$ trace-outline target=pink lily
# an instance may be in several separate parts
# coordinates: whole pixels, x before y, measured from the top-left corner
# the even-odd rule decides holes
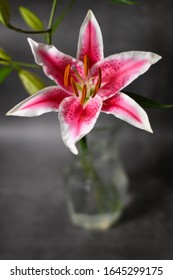
[[[93,129],[100,112],[111,114],[125,121],[134,126],[152,133],[152,131],[146,112],[134,100],[124,93],[120,91],[128,85],[140,75],[146,72],[152,64],[156,63],[161,57],[156,54],[150,52],[132,51],[115,54],[105,58],[103,54],[103,43],[101,31],[97,21],[93,13],[89,10],[81,27],[79,37],[77,55],[76,59],[61,52],[53,46],[35,42],[31,39],[28,40],[35,58],[36,63],[42,66],[45,74],[56,83],[56,85],[45,88],[34,95],[21,102],[8,112],[7,115],[24,116],[30,117],[40,115],[47,112],[54,111],[59,112],[59,118],[62,137],[65,144],[74,154],[78,153],[77,149],[75,144]]]

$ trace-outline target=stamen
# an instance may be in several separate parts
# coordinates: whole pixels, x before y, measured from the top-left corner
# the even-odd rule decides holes
[[[70,82],[73,90],[76,96],[78,97],[79,95],[77,87],[73,77],[71,75],[70,80]]]
[[[64,83],[65,87],[68,87],[69,76],[70,70],[70,64],[68,64],[65,69],[64,74]]]
[[[82,89],[82,93],[81,102],[80,100],[81,105],[83,105],[85,101],[86,98],[87,88],[86,84],[84,84]]]
[[[84,55],[84,73],[86,78],[88,76],[89,64],[89,60],[87,55]]]
[[[82,77],[80,75],[76,69],[74,65],[70,68],[75,72],[76,75],[83,84],[84,82],[84,81]]]
[[[94,98],[98,91],[101,85],[102,79],[101,73],[101,69],[99,67],[98,70],[98,79],[96,84],[94,90],[92,97],[93,98]]]

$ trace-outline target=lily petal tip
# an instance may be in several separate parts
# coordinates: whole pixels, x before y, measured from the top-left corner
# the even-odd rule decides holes
[[[146,131],[150,132],[148,133],[153,133],[153,131],[151,127],[149,127]]]
[[[67,145],[70,150],[74,155],[78,155],[78,151],[75,145],[73,146]]]
[[[29,44],[31,48],[36,48],[38,45],[38,43],[32,39],[31,38],[27,38]]]
[[[161,56],[154,53],[151,53],[151,58],[152,64],[154,64],[158,62],[162,57]]]
[[[33,39],[32,40],[29,36],[27,39],[29,43],[29,44],[33,42],[34,42]]]
[[[87,15],[91,17],[93,14],[92,10],[90,9],[89,8]]]
[[[145,124],[144,130],[150,133],[153,133],[153,131],[150,125],[149,120],[147,124]]]
[[[91,9],[89,9],[86,16],[86,19],[89,20],[95,19],[94,13],[93,13]]]
[[[6,116],[12,116],[13,115],[14,116],[15,115],[13,111],[14,110],[9,110],[6,114]]]
[[[153,131],[151,127],[147,130],[147,131],[152,134],[153,134]]]

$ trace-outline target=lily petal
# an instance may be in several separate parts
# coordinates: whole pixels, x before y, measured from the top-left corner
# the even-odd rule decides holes
[[[96,98],[91,98],[85,106],[81,105],[80,100],[76,98],[72,97],[67,97],[69,98],[64,99],[60,105],[59,112],[59,118],[62,136],[62,138],[65,144],[74,154],[78,154],[78,151],[75,144],[77,142],[83,137],[91,131],[94,126],[97,119],[100,113],[102,102],[101,98],[98,96],[94,97]]]
[[[72,89],[70,85],[68,86],[64,86],[64,73],[66,68],[69,63],[71,67],[70,71],[69,76],[73,76],[75,71],[71,70],[75,68],[78,73],[79,73],[82,78],[84,74],[83,71],[83,63],[70,56],[63,53],[58,50],[52,45],[48,45],[40,43],[35,42],[35,41],[29,38],[28,37],[28,41],[30,45],[37,64],[42,66],[44,72],[49,78],[53,80],[66,91],[67,91],[72,94]]]
[[[119,91],[128,85],[139,76],[147,71],[151,65],[157,62],[161,57],[155,53],[138,51],[128,51],[130,52],[125,52],[118,54],[113,55],[108,57],[97,63],[92,67],[91,71],[91,75],[93,76],[97,75],[98,67],[101,69],[102,77],[102,86],[98,93],[104,100],[112,96]]]
[[[119,92],[110,98],[104,101],[102,109],[102,112],[104,112],[108,114],[112,114],[116,117],[125,121],[134,126],[152,133],[152,130],[146,113],[140,105],[127,95],[121,92]]]
[[[6,114],[8,115],[21,116],[29,117],[38,116],[44,113],[46,113],[52,111],[57,111],[59,110],[59,106],[63,99],[69,97],[69,94],[64,91],[56,86],[52,86],[44,89],[33,95],[21,102],[13,108]]]
[[[103,42],[101,30],[97,21],[94,15],[91,10],[89,10],[81,26],[78,43],[77,58],[78,59],[82,61],[84,60],[84,56],[87,55],[89,59],[89,67],[92,67],[96,62],[104,58],[103,51]]]

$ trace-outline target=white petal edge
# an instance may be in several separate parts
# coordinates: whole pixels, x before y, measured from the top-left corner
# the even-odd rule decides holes
[[[44,108],[30,109],[29,108],[27,109],[21,110],[22,107],[30,101],[35,98],[40,96],[49,91],[51,92],[52,91],[57,90],[57,86],[49,86],[51,87],[44,88],[44,89],[29,97],[19,103],[9,111],[5,114],[8,116],[17,116],[21,117],[25,116],[26,117],[30,117],[39,116],[45,113],[53,111],[58,112],[58,109],[54,108],[53,110],[50,106],[50,108]]]
[[[94,24],[94,25],[97,29],[98,40],[101,52],[102,52],[102,60],[104,57],[104,50],[103,39],[101,29],[95,16],[93,12],[91,11],[93,10],[89,10],[81,26],[79,33],[78,43],[77,52],[77,56],[76,54],[77,59],[79,58],[81,50],[82,42],[83,31],[85,28],[89,20],[91,20]]]
[[[37,54],[37,50],[40,48],[42,48],[47,49],[47,50],[51,48],[54,52],[56,55],[56,52],[60,52],[52,45],[48,45],[43,43],[39,43],[30,38],[27,38],[28,42],[30,46],[35,59],[35,62],[39,65],[43,66],[44,64]]]
[[[143,59],[147,59],[148,61],[151,65],[156,63],[162,58],[161,56],[157,54],[152,52],[142,51],[137,51],[133,50],[135,51],[127,51],[115,54],[109,56],[104,58],[103,61],[100,61],[96,63],[93,67],[93,69],[99,66],[100,62],[101,64],[104,60],[104,62],[108,62],[113,59],[122,59],[126,60],[131,59],[135,59],[139,60]]]
[[[147,113],[145,111],[138,103],[126,94],[122,92],[120,92],[116,94],[118,94],[128,103],[135,109],[137,114],[139,115],[141,120],[142,120],[142,123],[140,123],[136,121],[132,118],[127,117],[124,113],[123,115],[120,109],[120,112],[117,107],[117,110],[113,112],[109,111],[102,110],[102,112],[106,113],[107,114],[111,114],[120,119],[128,123],[133,126],[146,131],[150,133],[153,133],[153,131],[150,124]],[[111,98],[113,98],[112,96]]]

